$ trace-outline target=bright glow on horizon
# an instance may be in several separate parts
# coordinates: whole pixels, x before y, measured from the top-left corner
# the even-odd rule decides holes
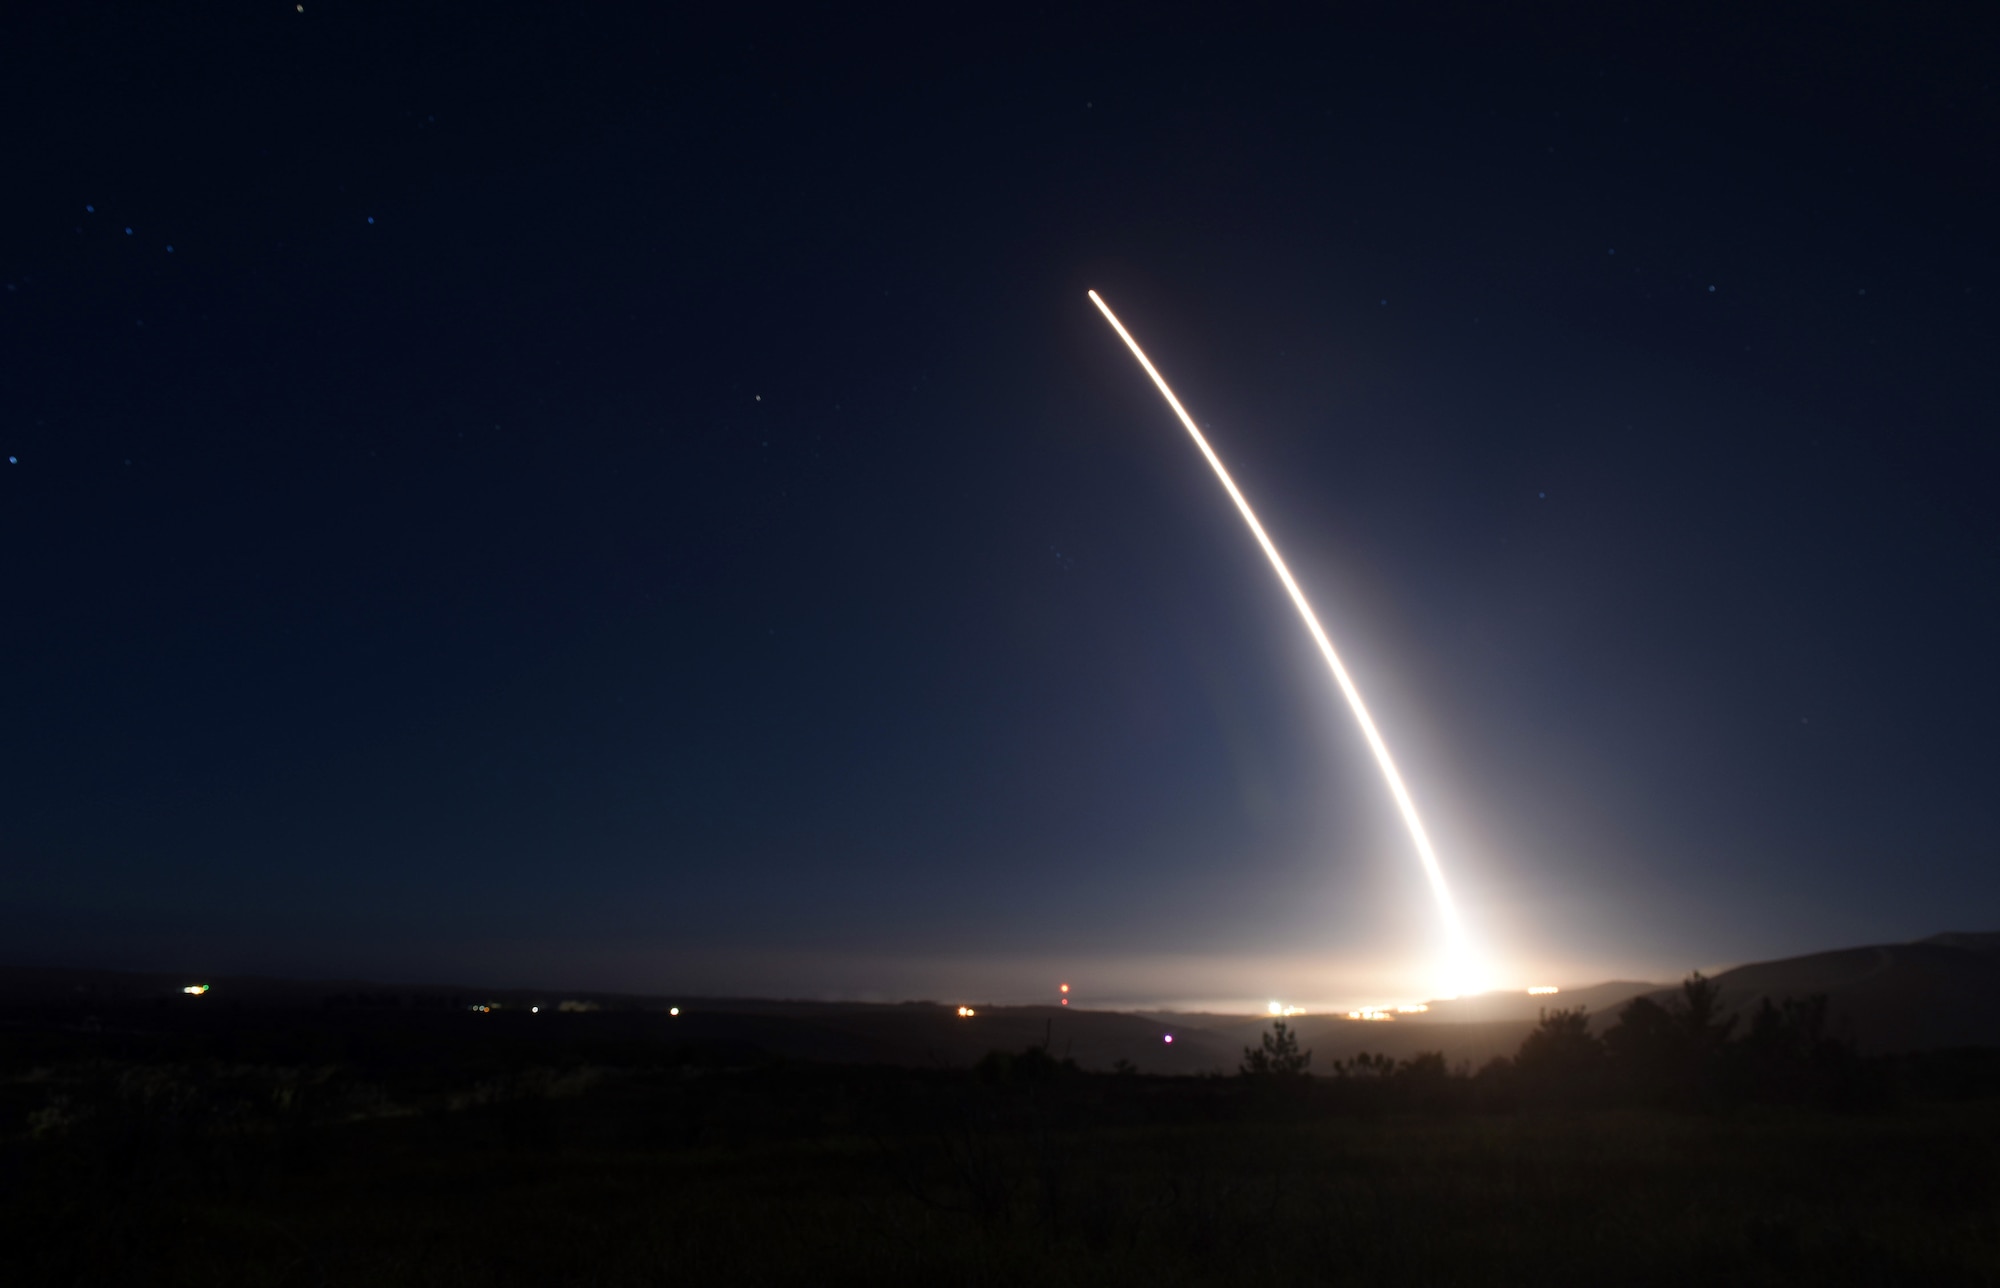
[[[1559,993],[1559,986],[1533,986],[1526,990],[1527,994],[1532,996],[1553,995]]]
[[[957,1009],[957,1015],[961,1018],[972,1018],[976,1013],[974,1008],[961,1005]]]
[[[1201,451],[1249,527],[1313,637],[1347,701],[1379,765],[1410,834],[1445,929],[1450,957],[1445,970],[1445,987],[1452,992],[1473,992],[1485,987],[1486,971],[1476,962],[1454,900],[1413,801],[1358,690],[1277,549],[1213,449],[1142,349],[1095,290],[1087,295],[1131,351]]]

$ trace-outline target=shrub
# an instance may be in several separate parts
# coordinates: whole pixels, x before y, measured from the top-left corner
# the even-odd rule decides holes
[[[1273,1022],[1272,1031],[1262,1035],[1260,1047],[1246,1047],[1240,1070],[1242,1076],[1264,1078],[1295,1078],[1307,1076],[1311,1055],[1310,1050],[1300,1052],[1297,1035],[1282,1020]]]

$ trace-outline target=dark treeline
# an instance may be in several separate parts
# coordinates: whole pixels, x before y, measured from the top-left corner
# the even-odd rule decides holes
[[[1748,1017],[1726,1014],[1715,982],[1695,972],[1665,1004],[1645,996],[1625,1004],[1612,1025],[1598,1033],[1583,1008],[1547,1010],[1513,1057],[1496,1057],[1478,1070],[1449,1068],[1441,1053],[1423,1053],[1402,1061],[1366,1053],[1333,1064],[1330,1078],[1311,1078],[1309,1055],[1280,1021],[1257,1047],[1246,1048],[1239,1076],[1270,1091],[1332,1108],[1511,1110],[1523,1109],[1615,1107],[1716,1108],[1758,1103],[1852,1111],[1885,1108],[1902,1089],[1927,1094],[1966,1079],[1967,1062],[1938,1057],[1896,1060],[1863,1058],[1852,1044],[1828,1033],[1826,997],[1763,1001]]]
[[[1695,972],[1666,1006],[1645,996],[1629,1001],[1601,1037],[1593,1035],[1581,1009],[1548,1011],[1511,1061],[1480,1071],[1497,1082],[1510,1082],[1517,1098],[1696,1106],[1752,1102],[1855,1109],[1881,1106],[1891,1087],[1883,1067],[1863,1060],[1852,1045],[1827,1033],[1825,995],[1774,1002],[1765,997],[1744,1026],[1740,1016],[1723,1014],[1720,992],[1714,982]]]

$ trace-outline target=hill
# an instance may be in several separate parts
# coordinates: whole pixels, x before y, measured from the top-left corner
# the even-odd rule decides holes
[[[1767,998],[1775,1002],[1817,994],[1827,996],[1830,1033],[1869,1053],[1891,1053],[1975,1046],[2000,1046],[2000,933],[1946,933],[1909,943],[1852,948],[1739,966],[1714,976],[1726,1012],[1745,1015]],[[1669,1001],[1676,989],[1652,993],[1656,1000]]]

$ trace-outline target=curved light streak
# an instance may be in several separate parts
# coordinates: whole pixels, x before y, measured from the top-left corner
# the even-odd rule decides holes
[[[1408,830],[1444,927],[1452,958],[1448,987],[1455,992],[1472,992],[1482,984],[1454,898],[1411,797],[1387,747],[1358,690],[1308,602],[1274,544],[1218,456],[1140,346],[1095,289],[1087,295],[1131,351],[1201,451],[1258,542],[1312,636],[1353,713],[1378,764]]]

